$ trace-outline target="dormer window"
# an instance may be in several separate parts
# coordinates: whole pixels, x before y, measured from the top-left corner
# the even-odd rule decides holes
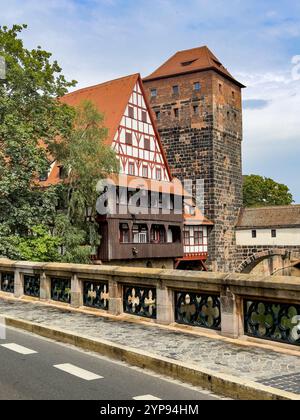
[[[184,67],[189,66],[195,62],[196,61],[198,60],[196,59],[188,61],[186,61],[181,63],[182,66]]]

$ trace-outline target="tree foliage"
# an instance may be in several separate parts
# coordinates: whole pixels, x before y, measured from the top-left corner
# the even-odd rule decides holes
[[[244,176],[243,189],[243,205],[246,207],[275,206],[280,205],[289,205],[293,203],[293,197],[289,189],[286,185],[275,182],[273,179],[264,177],[257,175],[250,175]]]
[[[75,261],[86,262],[88,257],[95,251],[100,242],[98,231],[98,225],[96,221],[96,203],[98,196],[96,187],[98,182],[112,173],[117,173],[119,169],[119,164],[115,153],[106,142],[108,133],[104,125],[104,118],[90,101],[84,101],[76,110],[74,127],[70,134],[56,143],[54,151],[66,174],[64,199],[66,214],[62,217],[58,217],[58,235],[66,239],[66,252],[63,259],[69,262]],[[75,246],[76,239],[81,246]]]
[[[95,221],[97,196],[96,187],[98,181],[112,172],[118,172],[118,164],[115,154],[106,143],[107,131],[103,125],[103,117],[91,103],[85,102],[76,110],[59,100],[76,82],[66,80],[57,62],[53,60],[51,54],[40,47],[30,50],[26,49],[20,36],[26,25],[15,25],[11,28],[0,26],[0,54],[6,61],[6,78],[0,81],[0,256],[16,259],[27,259],[39,261],[89,262],[91,252],[99,243],[98,227]],[[51,152],[51,162],[55,159],[64,167],[67,175],[64,184],[42,190],[37,181],[39,176],[48,172]],[[65,213],[57,213],[58,202],[65,202]],[[64,250],[62,256],[57,250]]]
[[[6,78],[0,81],[0,242],[8,244],[12,237],[22,237],[28,235],[37,225],[49,225],[55,217],[56,192],[52,189],[44,191],[36,187],[35,181],[38,175],[44,173],[48,168],[49,164],[45,147],[37,147],[42,144],[47,145],[54,141],[58,136],[68,135],[72,127],[74,113],[72,109],[60,103],[57,98],[62,97],[75,82],[68,82],[61,73],[61,69],[56,61],[51,61],[51,54],[38,47],[32,50],[26,49],[19,35],[27,25],[15,25],[11,28],[0,27],[0,54],[6,61]],[[12,250],[13,246],[5,245]]]

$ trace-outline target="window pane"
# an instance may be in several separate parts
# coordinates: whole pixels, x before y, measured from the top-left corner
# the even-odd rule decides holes
[[[157,95],[157,89],[151,89],[151,97],[156,97]]]

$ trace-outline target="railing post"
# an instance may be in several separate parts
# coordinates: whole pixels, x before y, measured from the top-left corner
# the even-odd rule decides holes
[[[123,286],[114,279],[109,279],[109,303],[108,312],[113,315],[119,315],[123,313]]]
[[[24,296],[24,278],[22,273],[17,269],[15,269],[14,278],[14,296],[17,298]]]
[[[83,306],[83,285],[81,281],[78,277],[76,273],[72,276],[71,283],[71,306],[75,308],[79,308],[79,307]]]
[[[231,292],[229,287],[225,287],[221,289],[220,303],[221,301],[221,332],[223,336],[233,338],[238,338],[240,334],[240,324],[241,326],[240,319],[241,315],[240,306],[240,298]]]
[[[165,325],[171,324],[175,322],[174,291],[164,286],[163,286],[162,282],[158,282],[157,287],[157,322],[161,324],[167,324]]]
[[[50,277],[47,276],[45,272],[43,272],[40,277],[40,299],[43,300],[50,300],[51,298],[51,281]]]

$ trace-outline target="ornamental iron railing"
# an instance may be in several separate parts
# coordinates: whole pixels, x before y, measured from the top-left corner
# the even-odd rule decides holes
[[[4,272],[0,273],[1,285],[1,291],[9,293],[14,293],[14,273],[2,273]]]
[[[70,304],[71,302],[71,279],[61,278],[51,278],[51,298],[52,300]]]
[[[83,294],[84,292],[83,298],[84,306],[95,308],[99,309],[108,310],[109,299],[108,286],[107,282],[103,283],[90,281],[84,281]]]
[[[40,296],[40,276],[28,275],[24,275],[24,294],[27,296],[39,298]]]
[[[140,286],[124,286],[123,292],[124,308],[124,312],[130,314],[153,319],[156,319],[156,288],[152,288]]]
[[[295,345],[300,345],[300,305],[296,305],[284,303],[279,303],[263,301],[244,300],[244,311],[245,333],[246,335],[258,338],[269,340],[282,342]]]
[[[201,327],[216,330],[221,330],[221,317],[220,298],[218,295],[198,293],[196,292],[175,292],[175,319],[177,323]]]

